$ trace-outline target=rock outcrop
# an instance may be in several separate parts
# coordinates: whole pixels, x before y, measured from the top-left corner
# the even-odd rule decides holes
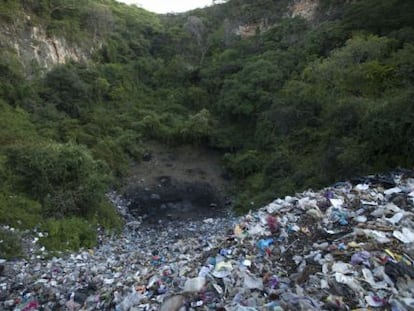
[[[32,25],[30,16],[26,15],[23,23],[16,24],[6,23],[0,24],[0,32],[1,50],[6,51],[11,55],[16,56],[18,60],[22,65],[25,72],[28,77],[39,71],[47,71],[59,64],[65,63],[69,61],[82,62],[87,62],[91,55],[101,44],[97,42],[87,46],[82,46],[78,43],[72,42],[61,36],[49,35],[42,25]]]
[[[299,16],[307,20],[311,21],[315,18],[317,9],[319,4],[319,0],[294,0],[290,6],[290,14],[288,14],[292,17],[296,17]]]

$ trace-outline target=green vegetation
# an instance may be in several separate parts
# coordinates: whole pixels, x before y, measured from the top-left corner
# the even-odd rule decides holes
[[[106,199],[105,192],[121,184],[132,162],[139,160],[146,149],[146,141],[155,140],[165,144],[190,144],[207,146],[222,152],[224,164],[235,180],[237,192],[236,208],[241,212],[277,197],[310,187],[318,187],[352,176],[403,167],[413,167],[414,139],[414,84],[414,2],[401,0],[363,0],[345,4],[341,1],[322,1],[314,21],[285,17],[290,1],[265,1],[233,0],[208,8],[177,15],[160,16],[110,0],[63,1],[59,0],[25,1],[0,1],[0,25],[13,28],[19,33],[32,26],[41,26],[49,36],[61,36],[72,44],[88,49],[92,42],[98,46],[88,63],[69,62],[46,72],[27,72],[11,44],[5,44],[7,37],[1,33],[0,86],[0,223],[23,229],[38,228],[49,233],[42,243],[51,249],[73,249],[93,246],[97,223],[109,229],[119,227],[120,221]],[[6,237],[0,230],[0,252],[13,257],[10,247],[18,237]],[[239,25],[257,25],[256,33],[248,38],[236,34]]]
[[[51,219],[45,222],[40,229],[48,233],[48,235],[40,240],[49,250],[60,250],[65,249],[72,250],[76,250],[82,247],[92,247],[95,245],[97,237],[96,228],[85,220],[72,217],[70,218],[55,220]]]
[[[24,255],[22,249],[22,247],[20,243],[20,235],[15,232],[11,232],[2,228],[0,228],[0,250],[2,257],[2,259],[11,259],[20,257]]]

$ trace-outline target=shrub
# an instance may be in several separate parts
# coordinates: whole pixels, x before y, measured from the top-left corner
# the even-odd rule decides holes
[[[0,223],[7,224],[14,227],[18,228],[27,229],[35,227],[42,220],[41,213],[41,206],[39,202],[30,199],[23,196],[10,193],[5,191],[4,193],[0,193]]]
[[[40,239],[40,242],[49,250],[57,250],[61,251],[70,250],[76,250],[82,247],[90,248],[96,245],[97,236],[96,233],[95,226],[80,218],[70,217],[71,218],[59,219],[61,220],[51,219],[45,222],[41,227],[42,232],[47,232],[47,236]]]
[[[3,229],[5,228],[0,228],[0,251],[1,257],[6,258],[4,259],[9,259],[17,257],[21,257],[23,253],[19,235],[16,233],[9,230]]]
[[[7,160],[6,165],[11,171],[15,177],[16,188],[42,203],[43,215],[49,217],[60,217],[73,215],[85,217],[93,215],[105,198],[105,192],[107,188],[108,177],[101,162],[94,160],[86,148],[71,144],[47,143],[49,144],[23,145],[11,146],[7,151]]]
[[[259,159],[259,153],[255,150],[249,150],[241,152],[234,154],[226,154],[224,158],[227,166],[234,175],[240,178],[244,178],[256,172],[260,169],[261,165],[261,161]]]

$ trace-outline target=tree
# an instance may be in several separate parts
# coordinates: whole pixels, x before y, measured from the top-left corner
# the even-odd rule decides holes
[[[199,65],[203,64],[204,59],[207,52],[209,48],[209,45],[207,41],[207,31],[206,27],[200,17],[194,16],[189,16],[184,26],[184,30],[190,34],[199,50],[200,54]]]
[[[362,95],[375,96],[383,92],[384,88],[389,88],[392,84],[395,73],[394,67],[384,62],[392,53],[395,40],[385,37],[380,37],[373,35],[357,35],[347,41],[344,47],[332,51],[330,57],[323,59],[319,59],[309,64],[305,70],[303,75],[306,81],[310,82],[320,88],[321,92],[325,91],[332,94],[354,95],[358,96]]]
[[[27,140],[32,140],[38,139],[35,126],[30,120],[30,115],[22,109],[18,108],[13,108],[6,104],[1,100],[0,101],[0,148],[20,142]]]
[[[88,0],[43,0],[45,3],[47,7],[49,13],[53,18],[57,18],[58,19],[63,18],[65,13],[66,14],[72,12],[87,4]]]
[[[211,136],[215,126],[216,126],[216,122],[213,118],[211,114],[208,110],[204,108],[197,113],[190,116],[184,127],[181,131],[181,135],[187,140],[197,143],[204,142]]]
[[[75,118],[80,117],[81,111],[85,111],[91,101],[89,94],[90,86],[81,79],[75,67],[68,65],[64,65],[54,68],[45,78],[45,89],[42,96],[47,102],[55,106],[60,111],[64,112],[69,116]]]
[[[98,39],[103,37],[112,31],[115,24],[114,18],[110,9],[110,8],[104,5],[94,3],[89,5],[84,13],[84,26],[92,32],[94,40]]]
[[[348,29],[366,30],[372,33],[383,35],[393,30],[400,29],[404,27],[414,27],[414,1],[398,0],[365,0],[363,1],[355,1],[346,11],[344,16],[343,23]]]

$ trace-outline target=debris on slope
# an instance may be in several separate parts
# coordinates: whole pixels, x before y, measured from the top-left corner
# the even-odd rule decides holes
[[[29,260],[10,262],[1,261],[0,293],[0,307],[6,310],[158,310],[166,311],[201,310],[253,311],[258,310],[414,310],[414,173],[406,171],[386,176],[369,177],[351,182],[338,183],[316,192],[310,190],[291,197],[276,200],[265,207],[241,217],[211,218],[200,221],[161,223],[155,226],[148,226],[137,221],[135,226],[126,227],[122,237],[104,239],[100,248],[76,253],[64,258],[38,259],[34,256]]]

